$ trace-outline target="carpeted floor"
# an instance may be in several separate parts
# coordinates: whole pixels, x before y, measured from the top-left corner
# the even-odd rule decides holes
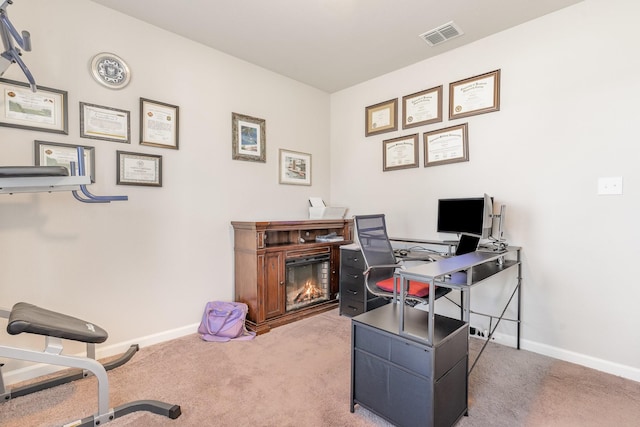
[[[360,407],[352,414],[349,410],[350,378],[350,319],[338,316],[337,309],[271,330],[252,341],[221,343],[204,342],[195,334],[140,350],[128,363],[109,372],[111,407],[134,400],[153,399],[181,405],[182,415],[174,421],[154,414],[140,412],[131,414],[106,424],[113,427],[132,426],[262,426],[266,427],[307,426],[390,426],[387,422]],[[640,418],[640,383],[620,378],[532,353],[490,343],[469,379],[469,415],[458,423],[458,427],[515,426],[638,426]],[[89,378],[1,403],[0,409],[0,427],[55,426],[90,415],[97,410],[97,390],[95,378]],[[470,352],[472,359],[482,343],[472,338]]]

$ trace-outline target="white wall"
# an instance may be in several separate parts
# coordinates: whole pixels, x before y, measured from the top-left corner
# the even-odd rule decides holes
[[[53,2],[45,0],[19,0],[9,7],[9,15],[16,28],[31,31],[33,50],[22,56],[40,85],[68,91],[69,111],[69,135],[0,127],[0,165],[33,165],[35,140],[95,146],[97,182],[89,188],[97,195],[126,194],[130,200],[103,205],[78,203],[69,193],[0,195],[0,306],[9,308],[17,301],[26,301],[92,321],[108,330],[111,338],[101,347],[104,353],[123,352],[131,341],[146,344],[194,331],[207,300],[233,300],[233,249],[231,220],[305,219],[310,194],[329,200],[329,95],[323,92],[148,25],[91,2],[76,0]],[[139,97],[180,106],[179,151],[139,145]],[[131,145],[79,138],[79,101],[131,111]],[[231,160],[231,112],[266,119],[267,163]],[[116,150],[163,155],[163,188],[116,186]],[[90,75],[89,62],[96,53],[112,52],[127,60],[133,75],[131,83],[122,90],[111,90],[97,84]],[[278,184],[278,148],[284,148],[312,154],[312,187]],[[0,343],[41,347],[41,341],[22,336],[12,337],[0,332]],[[3,369],[9,383],[22,378],[15,370],[26,365],[10,362]],[[5,73],[4,78],[26,81],[16,64]]]
[[[640,14],[640,4],[634,0],[589,0],[448,53],[331,95],[331,203],[350,206],[352,214],[386,212],[391,235],[431,238],[451,237],[436,233],[436,204],[437,198],[493,195],[497,203],[508,204],[507,237],[510,243],[523,246],[523,347],[632,378],[640,381],[640,318],[637,307],[640,296],[636,267],[639,237],[638,216],[640,174],[637,167],[639,152],[637,121],[640,92],[640,59],[636,53],[640,30],[635,21]],[[448,109],[448,83],[501,68],[501,111],[450,121],[446,117],[443,123],[364,138],[363,115],[366,106],[444,84],[444,111]],[[382,140],[419,132],[432,130],[468,122],[470,162],[424,168],[422,144],[419,168],[382,173]],[[623,176],[623,196],[596,195],[598,177]],[[506,327],[501,332],[512,335],[513,328]],[[499,284],[494,291],[500,293],[505,291]]]

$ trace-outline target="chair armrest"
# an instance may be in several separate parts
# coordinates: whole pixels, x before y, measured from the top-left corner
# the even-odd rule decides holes
[[[403,267],[400,262],[395,264],[387,264],[377,265],[371,266],[366,269],[363,274],[366,275],[372,270],[374,270],[380,268],[401,268]]]

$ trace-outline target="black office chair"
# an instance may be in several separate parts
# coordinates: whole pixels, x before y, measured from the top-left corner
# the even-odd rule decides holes
[[[400,278],[395,274],[398,269],[403,268],[402,262],[397,261],[387,234],[384,214],[354,216],[357,237],[367,268],[364,273],[366,287],[372,294],[397,301],[400,284]],[[429,296],[429,284],[415,281],[409,281],[405,297],[407,305],[427,304]],[[436,287],[435,294],[436,300],[450,292],[449,288]]]

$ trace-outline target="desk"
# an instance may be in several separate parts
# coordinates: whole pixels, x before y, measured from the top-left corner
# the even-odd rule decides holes
[[[400,271],[401,289],[407,290],[407,281],[414,280],[430,284],[429,295],[429,312],[430,320],[428,324],[427,336],[425,337],[405,329],[405,317],[404,292],[400,292],[400,306],[404,309],[398,310],[399,320],[399,334],[424,343],[430,346],[434,344],[434,337],[435,313],[434,309],[435,293],[435,286],[441,286],[461,291],[462,297],[461,317],[464,322],[468,323],[470,318],[470,290],[487,279],[503,271],[513,268],[517,268],[517,281],[509,299],[499,315],[491,316],[498,319],[497,323],[490,331],[486,341],[477,357],[476,362],[494,333],[499,323],[517,293],[517,337],[517,348],[520,349],[521,268],[521,247],[508,247],[505,252],[500,253],[479,251],[444,259],[438,262],[423,264]],[[475,366],[475,361],[469,371]]]

